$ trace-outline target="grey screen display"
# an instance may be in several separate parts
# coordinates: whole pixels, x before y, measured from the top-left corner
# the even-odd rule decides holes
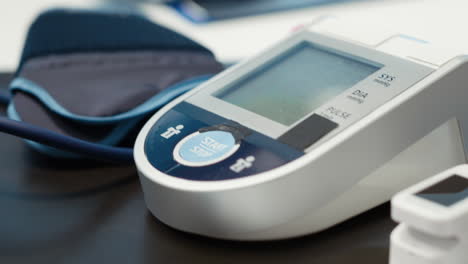
[[[417,196],[445,206],[450,206],[455,204],[463,200],[468,198],[468,179],[457,175],[454,175],[416,194]]]
[[[365,63],[359,60],[318,48],[307,42],[303,42],[252,72],[244,78],[214,93],[215,97],[285,125],[289,126],[307,115],[334,97],[383,67],[377,64]]]

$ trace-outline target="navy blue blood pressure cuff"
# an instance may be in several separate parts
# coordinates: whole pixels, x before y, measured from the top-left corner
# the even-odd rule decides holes
[[[222,70],[222,65],[217,62],[210,51],[190,39],[154,23],[139,15],[78,10],[51,10],[40,15],[30,27],[16,75],[9,87],[13,97],[8,109],[8,116],[12,119],[29,123],[68,136],[95,143],[111,146],[132,146],[134,138],[143,122],[153,113],[173,99],[204,81],[214,74]],[[35,148],[47,154],[63,157],[72,157],[76,155],[33,142],[27,142]]]

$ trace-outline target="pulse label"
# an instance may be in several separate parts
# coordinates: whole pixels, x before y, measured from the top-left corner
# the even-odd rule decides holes
[[[344,119],[345,120],[351,117],[351,113],[350,113],[334,107],[328,107],[323,113],[323,115],[332,120],[336,118]]]

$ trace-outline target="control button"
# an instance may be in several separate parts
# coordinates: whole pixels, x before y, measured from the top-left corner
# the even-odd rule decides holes
[[[445,49],[424,40],[420,40],[409,36],[401,35],[397,35],[385,41],[378,46],[377,50],[381,51],[397,56],[431,64],[438,66],[440,66],[445,63],[452,58],[460,54],[458,49]]]
[[[239,173],[248,168],[252,167],[254,160],[255,162],[255,157],[253,156],[249,156],[247,157],[238,159],[234,164],[230,166],[230,170],[236,173]]]
[[[230,132],[217,130],[211,130],[213,131],[200,132],[196,132],[182,139],[175,147],[173,153],[174,159],[178,162],[183,165],[194,167],[198,167],[210,165],[217,163],[229,157],[237,151],[240,145]]]
[[[189,135],[208,125],[185,114],[174,110],[170,110],[162,116],[154,125],[148,133],[145,143],[145,153],[148,160],[153,167],[161,171],[165,171],[179,165],[173,158],[173,150],[177,143],[184,138]]]
[[[392,29],[379,26],[380,27],[366,27],[366,30],[363,30],[362,25],[359,21],[355,21],[348,19],[340,19],[333,17],[324,17],[310,26],[311,30],[322,33],[329,34],[333,36],[337,36],[355,41],[371,46],[377,45],[383,41],[394,35],[398,33]]]
[[[182,129],[185,127],[181,124],[178,125],[174,127],[169,127],[166,131],[159,135],[162,137],[166,139],[168,139],[175,135],[180,134]]]
[[[313,114],[278,138],[278,141],[297,149],[298,150],[303,150],[305,149],[323,137],[338,126],[338,124],[326,118],[316,114]]]

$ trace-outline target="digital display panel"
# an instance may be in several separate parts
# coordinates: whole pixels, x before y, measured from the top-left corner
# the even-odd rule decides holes
[[[416,194],[416,196],[420,197],[445,206],[451,206],[467,198],[468,198],[468,179],[457,175],[454,175]]]
[[[329,51],[307,42],[303,42],[255,70],[244,78],[214,93],[213,96],[267,118],[288,126],[306,116],[334,97],[356,84],[381,68],[382,66],[375,63],[368,62]]]

